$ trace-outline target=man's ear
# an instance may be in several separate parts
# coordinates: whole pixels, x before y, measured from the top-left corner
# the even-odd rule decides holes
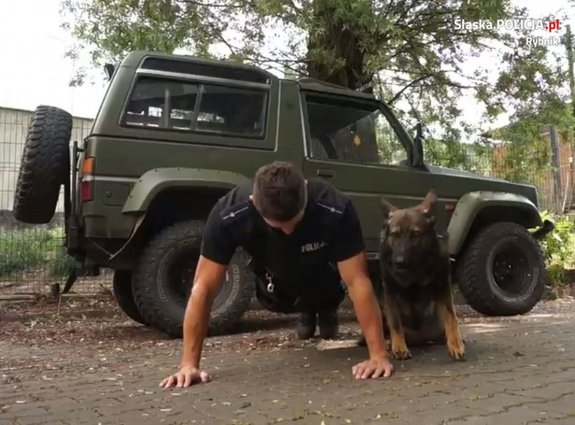
[[[258,209],[258,205],[256,204],[255,199],[253,193],[249,195],[249,199],[250,201],[256,209]]]
[[[382,196],[380,199],[381,208],[384,218],[386,221],[391,217],[392,213],[398,209],[398,208],[393,205],[390,203]]]

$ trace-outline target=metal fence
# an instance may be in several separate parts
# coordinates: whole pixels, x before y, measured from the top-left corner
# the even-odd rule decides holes
[[[55,284],[64,284],[71,263],[63,249],[63,204],[61,195],[54,219],[49,224],[29,226],[15,221],[12,215],[12,203],[21,156],[32,112],[19,110],[0,108],[0,300],[49,294]],[[557,213],[567,212],[575,208],[573,196],[573,150],[565,135],[550,128],[542,134],[542,143],[538,146],[520,153],[512,152],[513,147],[505,144],[485,146],[481,149],[465,149],[463,159],[460,152],[436,151],[434,157],[432,148],[426,147],[426,159],[434,165],[444,165],[468,170],[481,174],[533,184],[537,187],[541,209]],[[73,288],[73,292],[83,294],[93,294],[109,289],[111,284],[111,272],[105,269],[100,276],[95,278],[80,278]],[[74,118],[72,140],[81,141],[90,131],[91,119]]]
[[[559,215],[569,213],[575,210],[574,171],[573,155],[574,157],[573,141],[568,131],[558,131],[554,126],[549,126],[541,130],[541,139],[535,143],[519,147],[512,144],[502,143],[493,146],[476,159],[478,166],[477,172],[486,175],[536,186],[540,210]]]

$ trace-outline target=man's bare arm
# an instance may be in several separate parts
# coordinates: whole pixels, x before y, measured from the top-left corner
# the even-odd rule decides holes
[[[186,387],[198,381],[205,382],[209,381],[209,375],[200,370],[200,361],[203,343],[207,333],[211,308],[214,300],[218,293],[225,278],[227,266],[216,263],[200,255],[190,297],[187,304],[183,325],[183,351],[180,371],[166,378],[159,385],[167,388],[173,386]]]
[[[199,369],[199,366],[203,342],[206,336],[209,322],[209,317],[213,301],[218,294],[225,277],[227,266],[216,263],[202,256],[200,256],[194,280],[194,284],[191,293],[186,309],[183,325],[183,347],[182,366],[191,366]]]
[[[367,271],[367,265],[364,252],[338,263],[338,268],[341,276],[348,289],[358,320],[366,339],[370,360],[354,366],[353,373],[356,378],[377,377],[383,374],[389,377],[393,368],[389,362],[389,358],[384,339],[381,312],[374,293],[372,283]]]

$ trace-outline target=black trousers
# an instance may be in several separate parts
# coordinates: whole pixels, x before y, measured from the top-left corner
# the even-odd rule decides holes
[[[345,287],[337,270],[327,263],[326,265],[307,272],[296,278],[277,277],[266,271],[264,267],[251,266],[256,276],[256,296],[263,307],[270,311],[280,313],[313,312],[336,310],[345,298],[346,294]]]

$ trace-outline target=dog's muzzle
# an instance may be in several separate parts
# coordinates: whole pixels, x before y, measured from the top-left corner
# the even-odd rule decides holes
[[[393,263],[394,267],[401,270],[403,269],[407,269],[408,265],[406,260],[404,256],[400,256],[398,257],[393,259]]]

